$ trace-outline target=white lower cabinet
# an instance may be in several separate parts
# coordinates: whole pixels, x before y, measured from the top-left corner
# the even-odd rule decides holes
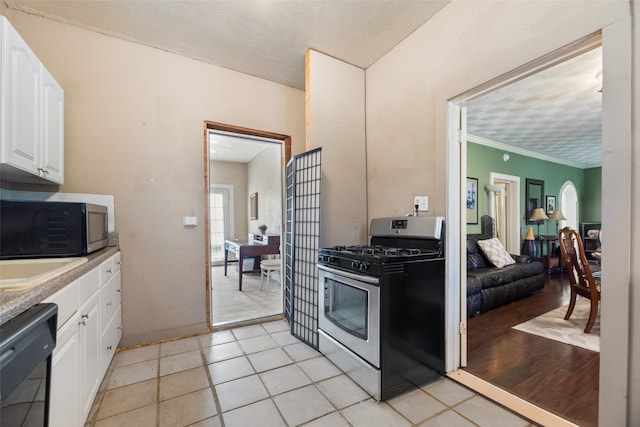
[[[100,385],[122,336],[120,285],[120,254],[118,253],[50,297],[45,301],[58,304],[60,310],[66,313],[73,310],[73,314],[58,327],[57,343],[52,358],[50,421],[50,427],[80,427],[84,425]],[[105,263],[116,266],[117,270],[109,278],[99,273],[104,270]]]
[[[98,293],[95,293],[80,310],[81,313],[79,322],[80,330],[80,346],[83,351],[83,355],[80,366],[81,368],[81,382],[80,391],[81,407],[83,415],[83,421],[89,413],[90,409],[99,386],[102,380],[102,376],[99,376],[100,356],[100,344],[99,299]]]
[[[83,422],[79,409],[80,369],[80,331],[77,321],[78,317],[77,313],[58,330],[56,347],[53,354],[52,363],[50,398],[50,418],[49,427],[81,426]]]

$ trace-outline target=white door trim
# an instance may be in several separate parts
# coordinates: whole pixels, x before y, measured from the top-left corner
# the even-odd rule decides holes
[[[521,233],[520,228],[520,177],[494,172],[490,172],[490,176],[489,181],[491,185],[497,181],[509,183],[506,188],[506,199],[507,201],[506,210],[508,218],[507,221],[508,226],[506,248],[509,253],[519,255],[521,247],[520,242]],[[492,196],[491,201],[490,211],[495,213],[494,199]]]

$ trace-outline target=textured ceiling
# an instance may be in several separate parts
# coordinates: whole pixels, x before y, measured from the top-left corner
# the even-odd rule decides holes
[[[602,133],[601,128],[602,95],[599,91],[603,84],[595,77],[602,69],[602,48],[598,48],[538,73],[532,76],[467,103],[467,126],[471,141],[478,137],[477,142],[490,144],[494,142],[511,145],[523,150],[523,154],[530,154],[543,158],[553,158],[563,163],[579,167],[593,167],[601,164]]]
[[[78,26],[256,76],[304,90],[304,56],[309,47],[362,68],[367,68],[428,20],[450,0],[319,0],[185,0],[177,1],[155,0],[1,0],[10,8]]]
[[[304,90],[304,53],[311,48],[366,69],[428,20],[450,0],[182,0],[178,1],[156,0],[0,0],[10,8],[150,46]],[[468,128],[470,140],[499,147],[512,146],[511,150],[579,167],[599,165],[601,161],[601,94],[597,92],[601,85],[594,77],[601,68],[601,49],[597,49],[468,103]]]
[[[281,144],[280,140],[271,140],[264,138],[241,136],[237,136],[224,132],[209,131],[210,160],[243,163],[247,163],[268,148],[273,147],[274,143]]]

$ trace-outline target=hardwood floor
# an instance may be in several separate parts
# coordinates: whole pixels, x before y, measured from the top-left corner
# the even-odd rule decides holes
[[[568,303],[570,293],[566,273],[554,273],[548,276],[544,288],[536,294],[524,299],[473,317],[468,321],[468,364],[467,371],[489,382],[583,427],[597,426],[598,413],[599,353],[576,347],[512,329],[513,326]]]

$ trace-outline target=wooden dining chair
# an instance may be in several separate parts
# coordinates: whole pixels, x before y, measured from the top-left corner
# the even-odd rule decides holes
[[[594,278],[587,260],[579,233],[570,227],[566,227],[559,231],[558,238],[564,262],[569,276],[570,282],[571,293],[569,306],[564,318],[565,320],[569,319],[575,307],[577,294],[589,299],[591,304],[589,317],[584,332],[589,334],[595,322],[601,297],[601,283],[599,277]]]

